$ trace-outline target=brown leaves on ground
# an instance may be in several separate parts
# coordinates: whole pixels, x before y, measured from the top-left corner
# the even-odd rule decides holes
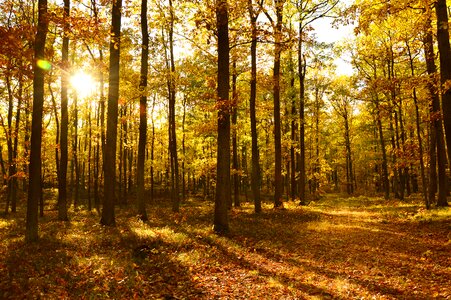
[[[150,223],[141,223],[129,209],[118,209],[117,228],[108,228],[98,225],[98,215],[83,211],[72,213],[72,221],[67,223],[57,221],[56,212],[48,212],[40,226],[41,238],[38,244],[25,245],[23,235],[24,227],[22,214],[0,218],[0,299],[42,298],[47,299],[270,299],[444,299],[451,297],[450,283],[451,277],[450,208],[426,212],[415,202],[387,202],[378,198],[341,198],[329,196],[306,207],[299,207],[289,202],[284,210],[274,210],[268,205],[261,215],[253,214],[250,204],[230,212],[231,234],[227,236],[216,236],[211,229],[213,203],[193,200],[184,203],[180,213],[172,214],[169,203],[154,204],[148,208]]]

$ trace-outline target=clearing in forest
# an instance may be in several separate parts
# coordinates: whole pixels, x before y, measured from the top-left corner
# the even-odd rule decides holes
[[[67,223],[58,222],[56,212],[48,211],[40,224],[41,239],[38,243],[28,246],[24,242],[24,221],[21,213],[0,218],[0,299],[42,298],[49,299],[243,299],[444,299],[451,297],[451,241],[451,209],[447,208],[425,211],[419,202],[412,200],[397,202],[365,197],[342,198],[335,195],[329,195],[322,199],[305,207],[300,207],[291,202],[285,203],[285,209],[272,209],[269,203],[264,206],[264,213],[255,215],[249,203],[230,212],[231,233],[227,236],[217,236],[211,230],[213,206],[211,202],[192,199],[182,205],[181,213],[173,214],[169,205],[163,201],[153,204],[148,208],[150,223],[143,223],[137,220],[132,210],[127,208],[118,209],[116,228],[106,228],[99,225],[97,213],[84,211],[70,212],[71,221]]]

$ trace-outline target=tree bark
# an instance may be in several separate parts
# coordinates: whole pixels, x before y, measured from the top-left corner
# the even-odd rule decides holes
[[[451,78],[451,50],[449,32],[448,13],[446,0],[439,0],[435,2],[435,6],[437,19],[437,38],[440,57],[440,75],[442,87],[442,103],[443,117],[445,132],[448,156],[448,160],[451,160],[451,88],[447,87],[446,85]],[[447,203],[436,203],[440,206],[447,206]]]
[[[280,91],[280,61],[282,49],[281,41],[282,37],[282,28],[283,8],[284,0],[275,0],[276,16],[276,23],[274,29],[275,30],[274,35],[275,39],[274,52],[273,83],[274,117],[274,132],[275,154],[275,166],[274,183],[275,187],[274,196],[274,207],[279,207],[283,206],[282,197],[283,190],[282,171],[282,159],[281,136]]]
[[[440,57],[440,76],[442,87],[442,100],[443,120],[447,147],[448,161],[451,161],[451,89],[445,85],[451,80],[451,48],[449,40],[448,10],[447,9],[446,0],[438,0],[435,5],[437,20],[437,38]],[[445,198],[439,197],[437,204],[437,206],[449,206]],[[438,152],[438,158],[440,158],[440,152]],[[437,142],[439,142],[439,138],[438,136]],[[440,180],[440,173],[439,178]]]
[[[217,153],[217,178],[215,201],[214,220],[214,224],[213,228],[216,233],[226,233],[229,231],[228,216],[228,203],[230,203],[231,192],[230,183],[230,116],[229,111],[230,107],[229,100],[229,49],[228,26],[228,7],[227,0],[218,0],[216,7],[216,11],[218,38],[218,49],[217,98],[218,118],[217,122],[218,126]]]
[[[64,4],[65,30],[63,34],[62,59],[62,63],[64,72],[62,72],[61,87],[61,126],[60,149],[60,167],[58,187],[58,219],[62,221],[68,221],[67,208],[67,176],[68,154],[68,72],[67,74],[69,63],[68,55],[69,47],[69,38],[66,31],[69,27],[68,20],[70,13],[70,0],[64,0]]]
[[[176,126],[176,120],[175,107],[176,97],[175,74],[174,45],[173,41],[174,21],[174,11],[172,3],[172,0],[169,0],[170,12],[169,44],[170,58],[169,91],[169,136],[171,163],[171,187],[172,209],[174,212],[178,212],[180,204],[179,189],[179,171],[177,147]]]
[[[429,203],[426,203],[426,207],[431,204],[435,203],[435,195],[438,185],[438,199],[437,203],[447,203],[446,195],[447,191],[446,172],[446,153],[442,125],[442,116],[440,110],[440,101],[438,92],[436,88],[436,82],[435,77],[437,73],[437,69],[435,63],[435,57],[434,52],[431,19],[428,18],[425,31],[424,49],[426,64],[426,68],[430,78],[427,85],[431,100],[430,108],[431,120],[431,133],[429,154],[430,158],[429,189]]]
[[[102,217],[100,223],[107,226],[115,226],[115,185],[117,134],[118,110],[119,85],[120,39],[121,15],[122,0],[114,0],[112,11],[112,22],[110,48],[110,55],[108,101],[108,109],[107,126],[104,163],[104,197],[102,213]]]
[[[300,205],[306,205],[306,198],[305,187],[306,179],[305,172],[306,174],[305,163],[305,155],[306,151],[305,146],[305,86],[306,64],[305,60],[303,56],[302,40],[303,30],[302,22],[299,23],[298,60],[298,69],[300,85],[299,90],[299,142],[300,152],[298,166],[299,175],[298,182]]]
[[[233,129],[232,140],[232,151],[233,155],[232,160],[232,169],[234,170],[233,177],[233,189],[234,187],[233,195],[234,195],[233,199],[233,203],[235,207],[240,207],[239,192],[239,177],[238,170],[239,172],[238,160],[237,137],[237,97],[238,99],[237,90],[237,77],[236,62],[234,59],[232,66],[232,125]],[[229,206],[231,208],[231,202]]]
[[[250,17],[251,25],[251,70],[250,93],[250,98],[249,102],[250,110],[251,135],[252,153],[252,164],[251,185],[254,201],[254,209],[256,213],[261,213],[260,185],[261,177],[260,170],[257,127],[256,114],[256,94],[257,60],[256,56],[257,44],[257,27],[256,23],[258,15],[254,11],[252,4],[252,0],[248,0],[248,8]]]
[[[147,18],[147,0],[142,0],[141,5],[141,25],[142,37],[141,62],[140,83],[139,88],[141,93],[140,100],[140,112],[139,131],[138,152],[137,175],[137,188],[138,216],[141,220],[146,221],[148,220],[146,209],[144,176],[145,152],[147,137],[147,81],[149,48],[149,42]]]
[[[26,226],[25,239],[28,244],[38,240],[38,205],[41,194],[41,155],[42,133],[42,123],[44,96],[44,84],[45,70],[37,64],[44,61],[45,57],[45,44],[48,27],[47,10],[47,0],[38,0],[38,23],[36,36],[34,46],[34,56],[36,61],[33,65],[34,70],[33,85],[33,104],[32,123],[31,142],[29,170],[30,170],[26,220]]]

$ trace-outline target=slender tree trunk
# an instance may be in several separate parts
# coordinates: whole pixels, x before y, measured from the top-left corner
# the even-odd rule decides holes
[[[186,174],[185,164],[186,154],[185,139],[186,133],[185,133],[186,113],[186,107],[187,103],[186,95],[183,100],[183,106],[182,127],[182,154],[183,158],[182,163],[182,201],[186,201],[186,197],[187,189],[189,190],[189,173],[188,176],[188,188],[185,180]]]
[[[232,139],[232,151],[233,155],[232,160],[233,178],[234,198],[233,196],[234,201],[233,202],[235,207],[240,207],[239,192],[239,173],[238,175],[239,169],[238,163],[237,134],[237,100],[238,97],[237,92],[237,78],[236,61],[233,61],[232,68],[232,126],[233,130]],[[230,208],[232,203],[231,202],[229,206]]]
[[[150,180],[150,185],[151,183],[150,192],[150,198],[152,202],[154,199],[154,188],[155,182],[154,173],[155,149],[155,121],[153,116],[155,107],[156,96],[154,95],[152,103],[151,118],[152,129],[151,144],[151,155]]]
[[[41,194],[41,155],[42,133],[42,124],[44,93],[44,79],[45,71],[40,64],[45,59],[45,44],[48,26],[47,9],[47,0],[38,0],[38,23],[36,37],[34,45],[34,55],[36,62],[33,66],[34,71],[33,84],[33,107],[32,122],[31,145],[30,162],[29,166],[30,170],[26,220],[26,226],[25,239],[28,244],[38,240],[38,205]]]
[[[282,37],[282,32],[283,10],[284,0],[275,0],[276,16],[277,20],[274,29],[275,30],[274,35],[275,39],[273,77],[274,119],[274,132],[275,154],[275,173],[274,182],[275,186],[274,197],[274,207],[279,207],[283,206],[282,197],[283,190],[282,171],[282,160],[281,137],[280,91],[280,60],[282,49],[281,41]]]
[[[298,194],[297,193],[298,190],[297,185],[297,180],[296,176],[297,170],[296,171],[297,166],[296,162],[297,156],[295,147],[297,139],[297,132],[298,128],[297,115],[296,103],[295,90],[294,92],[295,86],[295,78],[294,63],[292,57],[291,50],[290,53],[290,60],[289,64],[290,68],[290,87],[291,93],[290,91],[291,105],[291,137],[290,156],[291,178],[290,176],[291,186],[291,190],[290,192],[291,198],[294,202]]]
[[[377,120],[376,120],[379,133],[380,144],[381,148],[382,156],[382,181],[384,192],[384,196],[386,200],[388,200],[390,196],[389,195],[390,188],[388,174],[388,163],[385,142],[382,124],[381,110],[379,100],[376,95],[375,103],[376,105],[376,116]]]
[[[426,180],[423,153],[423,145],[421,133],[421,129],[420,125],[421,121],[419,110],[416,88],[414,86],[412,93],[415,107],[416,125],[417,136],[419,148],[420,172],[421,176],[422,186],[423,199],[426,205],[426,208],[429,209],[430,205],[429,198],[428,200],[427,184]],[[415,70],[412,56],[409,44],[406,42],[410,63],[411,74],[413,78],[415,75]],[[434,138],[435,140],[435,133]]]
[[[298,166],[299,175],[298,182],[300,205],[306,205],[306,199],[305,187],[306,183],[305,152],[306,152],[305,145],[305,86],[306,64],[305,59],[303,53],[303,46],[302,42],[303,36],[303,27],[301,21],[299,24],[298,51],[298,70],[300,83],[299,92],[299,144],[300,150]]]
[[[250,106],[250,113],[252,153],[252,164],[251,185],[254,201],[254,209],[256,213],[261,213],[260,185],[261,177],[260,170],[257,127],[256,114],[256,94],[257,60],[256,56],[257,44],[257,28],[256,21],[258,16],[252,7],[252,0],[248,0],[248,7],[251,23],[251,70],[250,93],[249,108]]]
[[[140,100],[140,114],[139,131],[138,152],[137,175],[137,188],[138,216],[141,220],[146,221],[148,220],[146,209],[144,176],[145,156],[145,152],[147,137],[147,83],[148,63],[149,49],[148,51],[149,44],[147,12],[147,0],[142,0],[141,5],[141,25],[142,37],[141,62],[140,83],[139,88],[141,93]]]
[[[180,204],[179,189],[179,171],[177,147],[176,126],[175,104],[176,100],[175,69],[174,47],[173,36],[175,18],[172,0],[169,0],[170,25],[169,28],[169,48],[170,62],[166,59],[167,62],[168,74],[169,114],[169,152],[170,156],[171,178],[171,188],[172,210],[178,213]]]
[[[451,161],[451,89],[444,84],[451,79],[451,50],[449,33],[448,10],[446,0],[437,0],[435,3],[436,14],[437,18],[437,37],[440,60],[440,75],[442,87],[441,89],[442,93],[442,100],[443,120],[445,131],[446,142],[447,146],[448,160]],[[437,206],[448,206],[447,202],[438,200]]]
[[[218,43],[217,47],[218,51],[217,103],[218,111],[217,121],[218,127],[217,150],[217,180],[215,198],[214,223],[213,230],[218,233],[226,233],[229,231],[228,216],[228,203],[230,203],[231,192],[230,185],[230,141],[229,88],[229,48],[228,25],[228,5],[227,0],[218,0],[216,6],[217,29],[218,35]]]
[[[347,192],[349,195],[354,193],[353,166],[352,162],[351,145],[350,133],[349,122],[349,114],[347,108],[343,108],[345,109],[343,117],[344,117],[345,125],[345,144],[346,150],[347,172]]]
[[[23,78],[21,75],[19,79],[19,84],[18,99],[16,116],[15,125],[15,134],[13,144],[13,163],[12,172],[14,175],[11,181],[12,188],[11,201],[11,210],[14,214],[16,212],[17,198],[18,189],[17,166],[18,148],[18,144],[20,124],[21,112],[21,108],[23,97]]]
[[[68,57],[69,45],[69,38],[66,31],[63,34],[62,61],[64,72],[62,72],[61,87],[61,127],[60,150],[61,154],[60,161],[59,184],[58,199],[58,219],[62,221],[68,221],[67,210],[67,176],[68,154],[68,73],[69,61]],[[64,0],[64,17],[68,18],[70,14],[70,0]],[[68,20],[65,18],[65,29],[68,29]]]
[[[78,209],[79,199],[79,187],[80,179],[78,157],[78,97],[76,94],[74,97],[73,111],[74,117],[73,122],[73,126],[74,134],[72,142],[72,162],[75,174],[75,182],[73,182],[73,200],[74,210]]]
[[[106,140],[105,150],[104,167],[105,178],[104,181],[104,197],[102,213],[102,217],[100,222],[102,225],[115,226],[115,191],[116,153],[118,110],[119,86],[120,37],[121,15],[122,0],[114,0],[112,11],[112,22],[110,48],[110,69],[109,78],[108,101],[108,112]]]

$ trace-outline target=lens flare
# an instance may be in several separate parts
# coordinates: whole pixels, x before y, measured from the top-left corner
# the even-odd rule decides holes
[[[39,59],[37,61],[37,66],[42,69],[46,71],[49,71],[50,70],[52,66],[50,62],[45,60]]]
[[[77,95],[83,98],[93,94],[96,88],[94,80],[91,75],[88,74],[83,72],[84,71],[80,71],[71,76],[70,83],[77,93]]]

